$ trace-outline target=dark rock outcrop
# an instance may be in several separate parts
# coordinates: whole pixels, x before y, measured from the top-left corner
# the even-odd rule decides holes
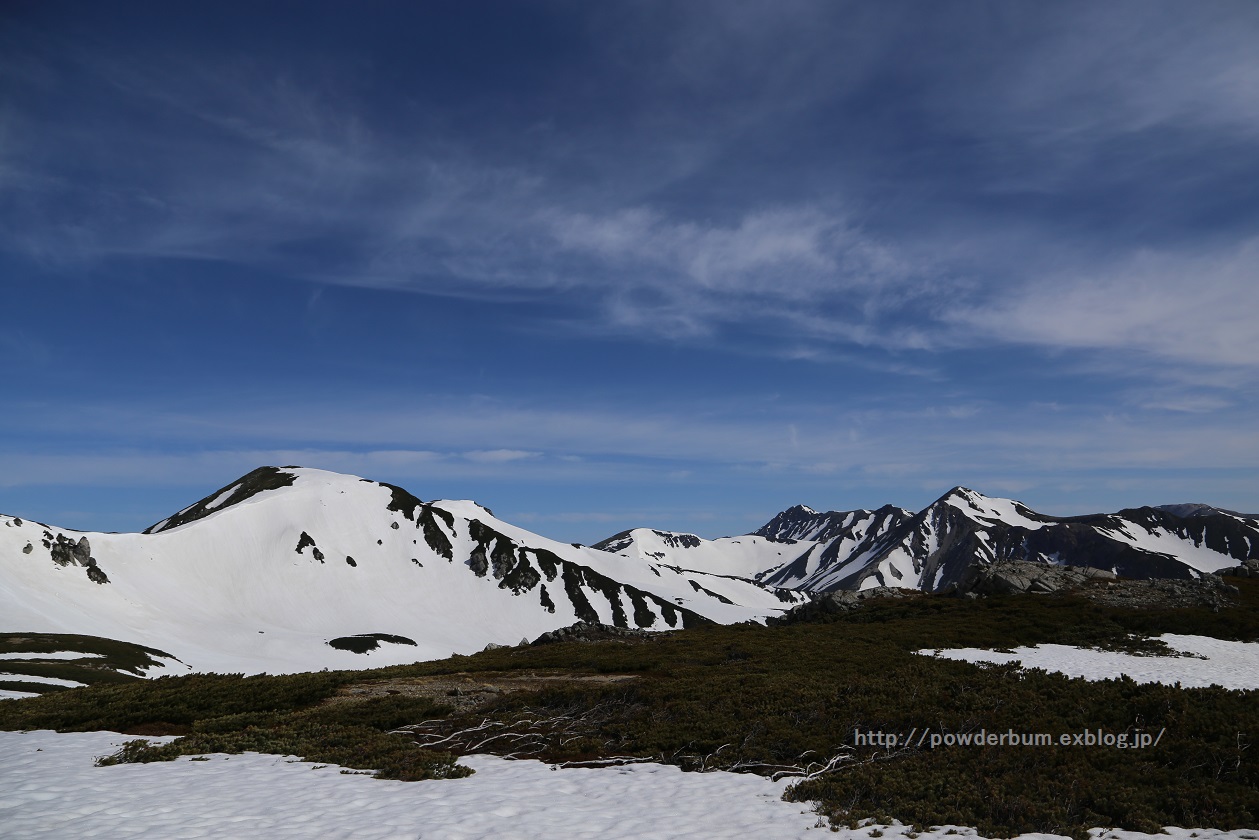
[[[1117,576],[1111,571],[1087,567],[1062,566],[1015,560],[1005,560],[982,566],[972,566],[957,588],[957,594],[974,593],[984,595],[1016,594],[1021,593],[1048,594],[1076,588],[1091,580],[1115,580]]]
[[[1259,578],[1259,559],[1248,559],[1239,565],[1221,570],[1217,573],[1222,576],[1227,576],[1247,578],[1252,577]]]
[[[91,560],[90,551],[90,544],[87,537],[81,537],[77,542],[58,532],[55,538],[47,543],[52,561],[63,567],[70,565],[88,566]]]
[[[156,534],[198,520],[242,502],[260,493],[292,485],[296,478],[295,474],[273,466],[264,466],[254,470],[236,481],[208,496],[173,516],[146,529],[144,534]]]
[[[43,545],[48,551],[53,562],[62,567],[76,566],[85,568],[88,579],[98,584],[109,583],[108,575],[98,565],[96,559],[91,556],[91,546],[87,537],[83,536],[76,540],[59,532],[54,536],[48,531],[44,531]],[[34,548],[29,543],[24,553],[29,553]]]
[[[920,592],[890,587],[876,587],[863,590],[843,590],[820,593],[812,600],[796,607],[777,617],[767,618],[766,623],[771,626],[782,626],[799,623],[808,623],[827,620],[825,616],[834,616],[846,614],[859,609],[877,599],[898,599],[918,595]]]
[[[639,640],[661,635],[657,632],[622,627],[594,622],[577,622],[571,625],[542,634],[530,644],[534,646],[567,642],[594,642],[614,640],[621,641]]]
[[[336,638],[328,641],[327,644],[331,647],[356,653],[367,653],[378,648],[381,643],[401,644],[414,646],[418,644],[413,640],[404,636],[381,633],[372,633]]]

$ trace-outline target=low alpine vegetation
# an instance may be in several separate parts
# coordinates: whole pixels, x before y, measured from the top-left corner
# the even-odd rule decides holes
[[[1156,832],[1164,825],[1236,828],[1259,824],[1259,770],[1252,745],[1259,734],[1259,692],[1137,684],[1126,678],[1095,683],[1013,666],[982,666],[919,655],[918,650],[961,646],[1003,648],[1048,642],[1158,653],[1149,636],[1172,632],[1259,641],[1259,581],[1240,581],[1239,606],[1223,609],[1123,610],[1076,597],[1014,596],[969,600],[925,596],[872,602],[856,610],[783,626],[707,626],[623,640],[513,648],[390,669],[278,676],[203,675],[83,688],[0,705],[3,728],[111,729],[145,735],[180,734],[168,744],[134,742],[108,761],[149,761],[203,753],[251,750],[294,755],[402,779],[447,778],[466,773],[456,756],[484,752],[586,764],[651,759],[695,770],[722,769],[800,777],[789,797],[814,801],[835,825],[893,818],[918,825],[967,824],[992,837],[1034,831],[1083,836],[1094,825]],[[1085,732],[1165,733],[1144,749],[989,745],[943,748],[858,741],[857,732]]]

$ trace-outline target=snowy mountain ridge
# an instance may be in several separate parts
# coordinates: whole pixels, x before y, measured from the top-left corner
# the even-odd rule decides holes
[[[399,487],[314,469],[263,467],[139,534],[78,533],[7,516],[0,519],[0,632],[81,634],[144,644],[171,653],[185,669],[271,673],[384,665],[472,653],[490,644],[514,644],[581,620],[652,629],[679,628],[706,621],[737,622],[778,614],[806,597],[749,581],[692,572],[550,540],[503,522],[475,502],[424,502]],[[353,650],[371,649],[370,663]]]
[[[819,512],[801,504],[783,511],[750,536],[707,541],[688,535],[685,544],[669,533],[642,529],[624,532],[596,546],[626,556],[648,556],[659,562],[685,568],[694,566],[744,576],[775,587],[815,592],[887,586],[933,592],[953,592],[978,567],[1008,560],[1099,568],[1123,577],[1191,579],[1259,558],[1259,518],[1196,504],[1127,509],[1111,514],[1059,517],[1040,514],[1019,501],[989,496],[958,486],[918,513],[889,505],[873,510]],[[723,557],[724,567],[712,559]]]
[[[473,501],[423,501],[401,487],[315,469],[262,467],[137,534],[82,533],[0,515],[0,632],[80,634],[148,646],[172,654],[162,673],[196,670],[278,672],[385,665],[471,653],[491,644],[511,645],[583,620],[658,631],[706,622],[764,621],[821,592],[889,586],[941,593],[952,591],[978,568],[1004,559],[1103,568],[1123,577],[1193,578],[1259,558],[1259,519],[1195,504],[1063,518],[1041,515],[1021,503],[957,487],[917,514],[899,507],[822,512],[800,505],[784,510],[753,534],[715,539],[646,528],[627,530],[590,548],[561,543],[507,523]]]

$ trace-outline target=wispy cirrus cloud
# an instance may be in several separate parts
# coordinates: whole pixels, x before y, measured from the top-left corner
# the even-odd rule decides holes
[[[1259,366],[1259,332],[1254,327],[1259,308],[1259,240],[1253,239],[1208,253],[1143,250],[1105,265],[1063,275],[1043,275],[1009,286],[999,299],[951,308],[945,317],[973,335],[987,336],[1005,343],[1029,343],[1049,348],[1125,350],[1172,362],[1251,369]]]
[[[157,463],[168,456],[221,471],[228,461],[245,470],[263,463],[295,463],[369,474],[377,470],[421,476],[531,477],[548,480],[580,477],[614,481],[635,476],[664,480],[676,475],[702,480],[732,471],[747,473],[883,477],[954,475],[954,483],[977,471],[1009,481],[1021,476],[1084,475],[1100,469],[1259,469],[1259,444],[1247,405],[1174,404],[1175,392],[1134,393],[1127,408],[1102,401],[1054,407],[1032,403],[944,402],[939,394],[921,404],[862,404],[840,411],[824,402],[788,401],[762,405],[753,413],[738,399],[634,411],[612,406],[569,405],[541,408],[520,403],[479,404],[463,400],[355,408],[322,405],[317,401],[288,403],[283,410],[206,405],[191,416],[164,414],[156,404],[79,405],[72,425],[61,406],[20,408],[6,417],[4,430],[20,437],[36,427],[51,441],[63,434],[94,434],[102,450],[123,453],[101,459],[98,468],[125,477],[136,463]],[[29,449],[0,451],[0,472],[6,483],[93,482],[106,474],[71,468],[75,455],[44,455]],[[163,481],[179,473],[173,466]]]
[[[800,338],[900,346],[903,340],[884,322],[937,293],[943,299],[949,284],[925,282],[931,271],[891,245],[865,233],[850,215],[813,206],[766,207],[723,224],[679,220],[642,206],[602,215],[548,211],[542,214],[559,252],[585,259],[590,270],[611,278],[603,310],[610,327],[670,335],[705,334],[719,327],[733,325],[772,333],[788,327]]]
[[[1241,192],[1259,119],[1252,92],[1259,74],[1251,45],[1259,24],[1252,5],[1226,2],[1168,21],[1128,3],[974,12],[798,3],[606,7],[581,18],[606,57],[589,70],[614,96],[551,77],[525,96],[528,117],[490,125],[417,102],[382,110],[370,102],[371,70],[339,56],[341,75],[205,49],[185,55],[164,47],[129,56],[83,44],[11,38],[5,79],[14,94],[0,107],[0,245],[42,264],[88,266],[99,261],[194,260],[240,265],[316,282],[508,302],[526,299],[564,304],[564,315],[533,315],[545,328],[679,341],[719,341],[723,330],[763,336],[768,353],[790,346],[821,359],[846,346],[904,352],[1025,344],[1052,350],[1121,351],[1177,364],[1248,366],[1259,356],[1243,321],[1254,309],[1253,242],[1236,231],[1259,212]],[[1193,278],[1200,288],[1187,302],[1178,278]],[[554,104],[570,101],[583,109],[574,121]],[[81,120],[54,119],[42,101]]]
[[[540,457],[543,453],[532,451],[505,449],[496,449],[492,450],[479,450],[463,453],[463,457],[471,461],[482,463],[497,464],[533,459]]]

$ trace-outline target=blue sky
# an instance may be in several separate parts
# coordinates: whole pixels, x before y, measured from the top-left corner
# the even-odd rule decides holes
[[[892,503],[917,510],[958,483],[1062,515],[1188,500],[1259,511],[1259,5],[1251,2],[655,2],[111,4],[8,0],[0,19],[0,510],[79,529],[141,529],[261,464],[313,465],[401,483],[423,498],[476,498],[507,520],[560,539],[587,542],[641,524],[714,536],[750,531],[792,503],[841,510]]]

